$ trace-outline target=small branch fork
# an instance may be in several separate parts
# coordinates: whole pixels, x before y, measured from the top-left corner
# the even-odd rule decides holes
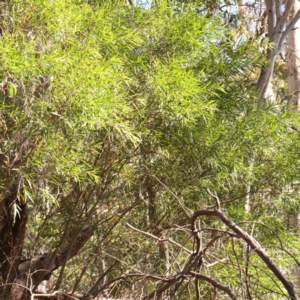
[[[181,249],[190,254],[192,254],[192,251],[184,247],[178,243],[172,240],[173,239],[165,238],[159,238],[151,233],[145,232],[134,227],[128,223],[126,223],[127,226],[135,231],[140,233],[144,235],[152,238],[158,241],[159,242],[169,242],[177,247],[181,248]]]

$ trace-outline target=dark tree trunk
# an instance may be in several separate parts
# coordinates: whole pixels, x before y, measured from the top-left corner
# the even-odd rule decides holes
[[[9,191],[8,196],[2,201],[1,206],[1,212],[0,217],[1,217],[0,240],[0,257],[2,281],[4,283],[13,283],[16,278],[18,273],[18,269],[21,258],[22,250],[25,237],[27,221],[28,221],[28,209],[26,203],[19,206],[17,197],[18,191],[18,185],[14,184]],[[13,208],[14,206],[18,208],[18,212],[14,214]],[[9,290],[11,286],[7,286],[6,290]]]

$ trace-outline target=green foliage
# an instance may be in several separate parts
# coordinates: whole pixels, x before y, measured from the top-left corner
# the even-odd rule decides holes
[[[199,13],[197,6],[187,5],[181,13],[164,4],[159,4],[150,10],[133,8],[125,4],[99,3],[95,6],[91,2],[70,0],[60,1],[22,0],[0,6],[7,12],[1,22],[4,30],[0,39],[0,66],[2,81],[0,93],[1,197],[3,198],[11,182],[19,183],[18,205],[26,201],[30,209],[28,236],[24,248],[24,254],[51,251],[71,240],[86,225],[93,226],[95,233],[82,252],[70,262],[64,272],[63,289],[70,289],[78,281],[75,289],[87,292],[110,264],[118,263],[105,279],[111,280],[126,273],[155,274],[175,274],[181,270],[189,258],[188,254],[172,244],[168,244],[169,262],[162,246],[149,237],[133,231],[125,223],[161,238],[169,238],[193,252],[193,242],[190,236],[190,217],[195,210],[216,205],[207,192],[208,188],[220,196],[224,211],[265,246],[278,264],[286,270],[294,263],[280,245],[279,240],[284,241],[282,246],[297,255],[299,246],[293,233],[287,231],[286,214],[292,210],[299,195],[297,180],[299,172],[299,117],[285,111],[280,107],[260,107],[252,88],[251,73],[261,63],[254,43],[234,43],[228,37],[237,34],[230,31],[217,19],[209,19]],[[210,264],[227,257],[226,263],[217,263],[201,270],[241,294],[245,293],[239,287],[239,272],[247,267],[253,275],[253,298],[258,299],[265,289],[281,293],[281,288],[271,276],[269,271],[253,252],[247,256],[244,243],[238,241],[233,244],[229,238],[216,245],[205,263]],[[116,284],[112,294],[117,297],[131,293],[150,293],[159,283],[144,278],[144,282],[132,279]],[[200,226],[227,229],[223,224],[212,218],[202,218]],[[192,284],[190,295],[181,286],[175,299],[194,299],[195,293]],[[250,185],[251,214],[244,212],[245,194]],[[209,300],[214,291],[204,283],[200,288],[204,298]],[[278,234],[278,238],[267,228],[258,225],[264,223]],[[212,238],[207,232],[203,237],[206,242]],[[79,273],[86,263],[84,274]],[[224,294],[217,299],[226,299]],[[121,186],[116,193],[111,192]]]

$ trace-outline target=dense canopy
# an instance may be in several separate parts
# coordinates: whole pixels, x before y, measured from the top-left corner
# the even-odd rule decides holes
[[[239,39],[239,29],[225,22],[219,14],[211,16],[198,4],[181,4],[177,1],[157,1],[151,8],[139,7],[118,1],[42,0],[1,1],[0,38],[0,261],[2,299],[96,299],[102,297],[129,299],[287,299],[296,299],[291,269],[297,265],[300,248],[297,224],[291,216],[299,211],[299,115],[287,109],[285,101],[263,102],[255,86],[260,70],[268,61],[258,48],[258,39]]]

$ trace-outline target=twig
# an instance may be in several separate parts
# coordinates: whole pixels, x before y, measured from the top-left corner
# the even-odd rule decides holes
[[[191,217],[189,213],[187,211],[183,204],[176,194],[172,191],[160,180],[155,176],[154,175],[150,175],[153,177],[164,187],[177,199],[180,205],[185,213],[189,218]]]
[[[134,227],[128,223],[126,223],[127,226],[135,231],[140,233],[144,235],[152,238],[158,241],[159,242],[169,242],[174,245],[182,249],[187,252],[187,253],[192,254],[192,251],[184,247],[171,239],[167,238],[160,238],[152,234],[138,229]]]
[[[228,287],[216,281],[210,277],[209,277],[205,275],[201,274],[191,271],[188,273],[195,277],[201,280],[204,280],[208,282],[215,288],[221,290],[227,294],[232,300],[238,300],[238,299],[235,293]]]
[[[219,197],[213,194],[212,193],[208,188],[207,190],[211,197],[212,197],[216,200],[217,210],[220,211],[221,211],[221,207]]]

